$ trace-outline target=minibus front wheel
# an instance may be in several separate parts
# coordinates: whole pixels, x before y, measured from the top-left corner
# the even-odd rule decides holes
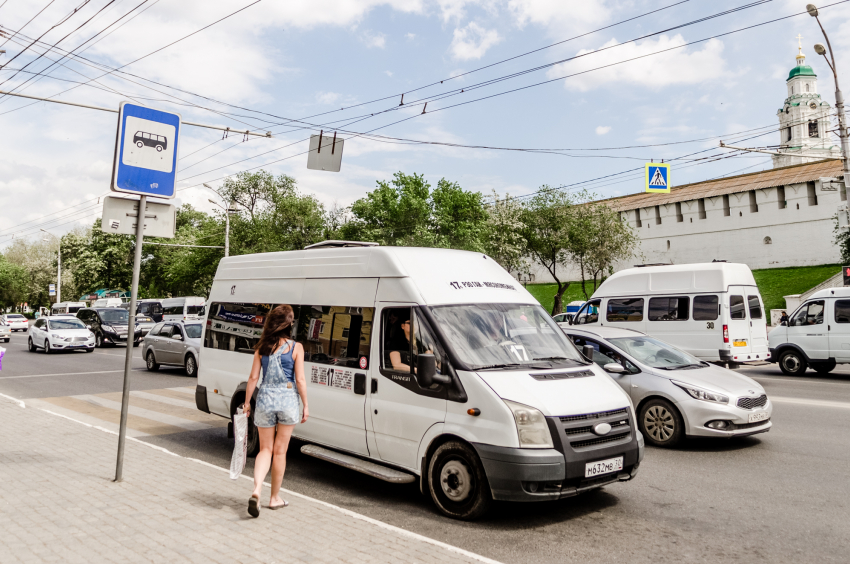
[[[468,445],[459,441],[449,441],[438,447],[432,456],[428,468],[428,485],[432,499],[439,509],[449,517],[465,520],[474,520],[486,512],[492,500],[489,484],[483,467],[475,451]]]

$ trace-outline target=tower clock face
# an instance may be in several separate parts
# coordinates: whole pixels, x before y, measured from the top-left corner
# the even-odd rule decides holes
[[[817,108],[817,104],[815,102],[811,102],[809,105],[809,107],[813,110]]]

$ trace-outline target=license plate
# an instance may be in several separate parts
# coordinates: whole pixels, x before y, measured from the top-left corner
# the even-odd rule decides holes
[[[618,471],[623,469],[623,457],[613,458],[586,464],[585,473],[585,477],[589,478]]]
[[[739,341],[734,341],[733,344],[736,347],[743,347],[747,346],[747,341],[745,340],[737,340]]]
[[[767,420],[769,417],[768,412],[764,411],[759,412],[751,413],[748,416],[748,422],[753,423]]]

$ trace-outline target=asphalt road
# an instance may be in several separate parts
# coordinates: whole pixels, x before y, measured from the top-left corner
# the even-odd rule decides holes
[[[649,449],[636,480],[558,502],[539,504],[498,503],[485,519],[471,523],[450,520],[437,513],[429,499],[420,496],[417,485],[394,486],[300,454],[297,443],[291,448],[284,487],[507,563],[616,562],[845,562],[850,551],[850,390],[850,367],[840,367],[828,377],[784,377],[774,365],[740,369],[763,385],[775,403],[772,432],[738,440],[690,440],[679,450]],[[120,395],[125,348],[51,355],[27,352],[25,334],[14,333],[0,373],[0,393],[18,398],[49,402],[73,416],[114,421],[114,400]],[[131,412],[131,425],[144,430],[139,439],[228,468],[233,443],[226,438],[225,422],[189,409],[195,381],[176,368],[148,373],[136,349],[131,384],[134,407],[162,397],[180,417],[157,427],[145,418],[146,411]],[[193,430],[173,426],[194,416]]]

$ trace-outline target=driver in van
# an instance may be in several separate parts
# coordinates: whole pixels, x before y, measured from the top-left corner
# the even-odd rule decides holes
[[[395,320],[388,333],[388,343],[386,348],[389,352],[389,358],[393,369],[402,372],[411,372],[411,364],[413,367],[412,372],[416,373],[416,361],[417,351],[426,348],[416,335],[413,350],[413,359],[411,363],[411,339],[412,323],[410,316],[410,309],[400,310],[398,314],[393,313],[387,318],[391,323]],[[423,352],[430,355],[433,350],[429,348]]]

